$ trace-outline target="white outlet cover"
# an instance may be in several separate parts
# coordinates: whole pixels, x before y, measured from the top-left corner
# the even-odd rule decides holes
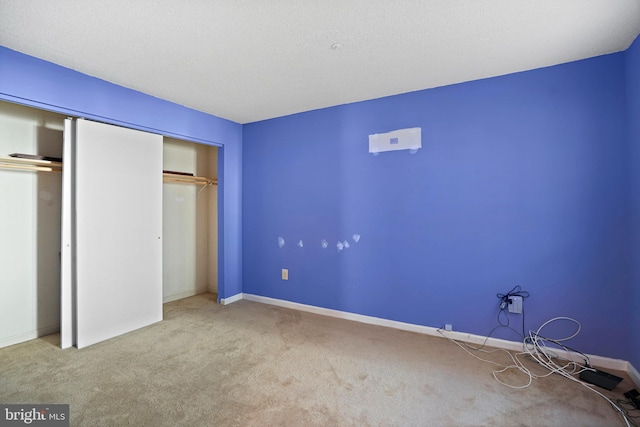
[[[510,296],[511,302],[508,306],[508,312],[513,313],[517,314],[522,313],[522,297],[518,296]]]

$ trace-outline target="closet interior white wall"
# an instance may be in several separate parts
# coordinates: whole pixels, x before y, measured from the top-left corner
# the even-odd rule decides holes
[[[163,185],[163,303],[209,291],[216,294],[218,290],[217,281],[218,270],[217,266],[218,252],[217,219],[217,185],[194,184],[170,182],[165,181]],[[165,137],[163,144],[163,169],[208,178],[213,182],[217,181],[218,148]]]
[[[33,171],[6,169],[0,167],[0,348],[58,332],[60,325],[60,295],[62,174],[58,172]],[[218,247],[217,224],[217,186],[185,183],[165,182],[163,186],[163,301],[167,302],[208,291],[217,294],[217,271]],[[62,158],[65,115],[0,101],[0,156],[5,157],[12,153],[36,154]],[[206,177],[216,182],[218,148],[164,137],[163,144],[163,169]]]
[[[61,229],[62,172],[32,171],[0,168],[0,347],[6,346],[56,332],[60,323],[60,265]],[[0,156],[5,157],[12,153],[38,154],[62,159],[64,116],[57,114],[0,101]]]

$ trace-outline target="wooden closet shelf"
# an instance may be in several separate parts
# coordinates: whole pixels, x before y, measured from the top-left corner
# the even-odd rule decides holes
[[[166,182],[180,183],[202,185],[217,185],[217,179],[215,179],[204,177],[186,175],[180,174],[176,174],[164,172],[163,175],[163,180]]]
[[[62,163],[54,161],[30,159],[14,157],[0,157],[0,168],[17,170],[40,171],[56,171],[58,172],[62,170]]]
[[[17,170],[34,171],[62,171],[62,163],[54,161],[0,156],[0,168]],[[163,172],[163,181],[168,182],[202,185],[217,185],[217,179],[203,177]]]

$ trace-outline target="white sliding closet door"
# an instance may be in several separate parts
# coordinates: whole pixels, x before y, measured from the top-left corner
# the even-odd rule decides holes
[[[75,257],[76,347],[81,348],[120,335],[162,320],[162,136],[115,126],[78,119],[75,123]]]

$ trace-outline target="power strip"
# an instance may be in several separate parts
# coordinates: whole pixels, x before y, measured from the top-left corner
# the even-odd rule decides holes
[[[580,372],[579,376],[580,380],[584,381],[609,390],[613,390],[623,379],[617,376],[597,369],[588,369]]]

